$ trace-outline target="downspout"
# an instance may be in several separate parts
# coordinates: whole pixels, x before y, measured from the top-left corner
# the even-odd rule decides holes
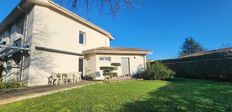
[[[147,70],[146,61],[146,53],[143,57],[144,63],[144,70]]]
[[[22,38],[23,42],[22,40],[22,46],[24,46],[26,42],[27,31],[28,19],[28,14],[29,14],[26,10],[22,9],[19,5],[18,8],[19,9],[26,13],[26,18],[24,22],[23,33],[23,40]],[[25,56],[22,56],[21,58],[20,73],[20,81],[22,81],[22,74],[24,74],[24,69],[23,71],[24,67]]]

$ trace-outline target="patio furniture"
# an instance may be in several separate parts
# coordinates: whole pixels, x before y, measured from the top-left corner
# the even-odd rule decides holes
[[[61,77],[62,75],[62,80],[63,84],[67,84],[68,82],[68,74],[66,73],[60,73],[62,74]]]
[[[51,76],[46,77],[48,78],[48,84],[51,85],[59,85],[63,84],[76,83],[80,81],[81,80],[81,76],[79,75],[83,72],[78,72],[62,73],[57,73],[53,72],[52,71]]]
[[[67,75],[67,83],[70,84],[68,83],[73,83],[72,78],[73,80],[73,75],[72,74],[74,73],[70,73],[68,74]]]
[[[76,73],[78,72],[74,73],[72,73],[73,78],[71,79],[73,79],[73,83],[76,83],[80,81],[81,79],[80,73],[81,74],[83,73],[81,72]]]
[[[51,82],[52,80],[51,84],[54,85],[55,85],[55,82],[57,85],[57,77],[56,73],[52,72],[51,75]]]
[[[52,81],[52,76],[48,76],[47,79],[48,77],[48,85],[52,85],[53,79]]]
[[[57,73],[56,75],[57,79],[57,85],[61,85],[63,82],[62,83],[62,78],[63,78],[61,73]]]

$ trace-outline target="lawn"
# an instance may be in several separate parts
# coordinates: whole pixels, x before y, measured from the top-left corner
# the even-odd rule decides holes
[[[111,111],[120,112],[134,112],[167,111],[172,111],[176,112],[187,111],[204,111],[202,112],[211,111],[223,111],[232,112],[232,83],[224,83],[208,81],[196,80],[190,79],[178,78],[171,81],[134,81],[136,80],[118,82],[98,84],[92,85],[77,89],[69,90],[67,91],[49,95],[27,100],[20,101],[18,102],[0,106],[0,112],[8,111],[9,112],[36,112],[40,111],[49,112],[49,111],[54,112],[58,111],[63,112],[75,111],[98,112],[113,112]]]

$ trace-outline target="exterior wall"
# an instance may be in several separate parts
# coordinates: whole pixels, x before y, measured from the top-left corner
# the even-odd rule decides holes
[[[130,68],[130,74],[133,74],[134,75],[141,72],[145,70],[146,66],[146,56],[144,55],[115,55],[111,54],[113,55],[107,54],[109,55],[96,55],[91,57],[96,57],[92,59],[89,63],[93,63],[92,61],[96,60],[95,65],[96,63],[95,67],[95,71],[93,72],[101,72],[99,73],[103,74],[102,70],[100,70],[100,67],[103,66],[111,66],[111,63],[122,63],[122,58],[124,57],[129,58]],[[101,57],[111,57],[111,61],[109,62],[103,62],[98,59]],[[122,74],[122,68],[123,67],[119,66],[117,71],[116,71],[118,74],[118,76],[121,76],[126,74]]]
[[[30,68],[29,73],[30,71],[29,82],[30,80],[29,86],[44,85],[48,83],[47,77],[51,75],[52,72],[62,73],[73,72],[78,72],[79,56],[69,55],[65,54],[48,52],[44,51],[40,51],[35,49],[36,46],[43,47],[60,50],[78,53],[82,53],[83,50],[85,50],[103,46],[110,46],[110,42],[109,38],[102,34],[81,24],[76,21],[56,12],[56,10],[50,9],[46,7],[36,5],[34,8],[34,20],[33,35],[31,51]],[[79,32],[85,32],[86,36],[86,44],[84,45],[79,44]]]
[[[27,43],[31,40],[27,40],[32,37],[32,27],[33,21],[31,21],[33,18],[33,10],[28,10],[29,13],[24,15],[23,13],[18,19],[17,17],[15,22],[10,25],[6,31],[0,35],[0,40],[2,41],[6,41],[6,43],[5,45],[11,46],[15,46],[15,41],[19,39],[21,39],[21,46],[17,46],[20,47],[24,45],[28,45],[31,43]],[[22,58],[16,57],[14,57],[14,55],[9,58],[10,59],[4,60],[6,61],[4,65],[6,66],[6,70],[4,71],[3,72],[4,78],[3,80],[7,82],[13,80],[23,81],[27,86],[29,71],[30,57],[28,56]],[[0,51],[4,50],[6,48],[0,48]],[[0,43],[0,44],[4,44],[2,43]],[[21,68],[22,65],[22,70]],[[19,74],[22,73],[21,75]]]
[[[87,56],[86,57],[86,62],[85,71],[86,71],[85,75],[94,75],[96,71],[96,55],[89,55]]]
[[[24,45],[26,45],[31,46],[32,42],[33,31],[34,21],[34,9],[33,7],[29,10],[31,11],[27,11],[30,13],[26,16],[26,20],[24,24],[24,37],[23,42],[24,40]],[[26,82],[27,85],[29,85],[29,75],[30,71],[29,73],[30,67],[30,60],[31,58],[29,54],[28,56],[24,56],[22,62],[23,60],[23,70],[22,74],[23,72],[22,80]]]

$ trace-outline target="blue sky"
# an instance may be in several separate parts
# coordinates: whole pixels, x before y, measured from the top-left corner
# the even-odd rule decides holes
[[[185,38],[191,36],[208,50],[222,48],[224,43],[232,46],[232,0],[144,0],[144,4],[142,6],[134,8],[131,12],[124,8],[120,11],[117,16],[113,16],[106,14],[102,14],[95,10],[91,10],[87,12],[84,10],[80,9],[76,12],[83,17],[108,31],[115,37],[115,40],[111,42],[111,45],[117,47],[135,47],[142,48],[155,51],[153,54],[148,56],[148,58],[158,59],[162,59],[173,58],[177,57],[181,46]],[[18,0],[0,0],[0,21],[2,21],[5,17],[11,10],[17,4]],[[68,8],[66,4],[63,5]]]

